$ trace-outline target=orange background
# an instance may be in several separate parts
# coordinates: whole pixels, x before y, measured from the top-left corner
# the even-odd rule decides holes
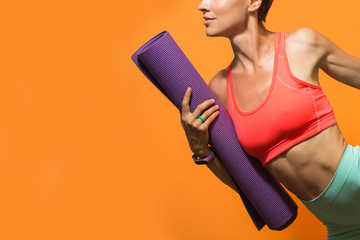
[[[3,1],[0,5],[0,175],[0,239],[137,239],[188,240],[325,239],[326,228],[310,214],[298,200],[299,214],[297,220],[286,230],[279,232],[264,229],[258,233],[236,193],[222,183],[204,166],[194,165],[181,123],[179,112],[142,74],[131,60],[130,55],[151,37],[163,30],[168,30],[203,77],[208,82],[217,71],[231,63],[232,52],[226,39],[205,37],[202,15],[197,9],[200,1],[168,1],[163,0],[115,1],[111,0],[93,1]],[[354,0],[343,3],[337,0],[301,1],[276,0],[268,16],[268,28],[273,31],[291,31],[302,26],[314,28],[330,38],[347,52],[360,57],[359,13],[360,1]],[[359,113],[360,91],[344,85],[321,74],[321,84],[333,105],[340,126],[347,141],[355,146],[360,140]]]

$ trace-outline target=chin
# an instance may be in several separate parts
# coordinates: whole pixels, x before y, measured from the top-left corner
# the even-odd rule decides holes
[[[221,33],[215,31],[207,28],[206,31],[206,35],[209,37],[220,37],[224,35],[221,35]]]

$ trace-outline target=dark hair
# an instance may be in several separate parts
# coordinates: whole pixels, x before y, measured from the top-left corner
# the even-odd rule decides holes
[[[259,24],[264,22],[266,21],[266,17],[269,10],[273,2],[273,0],[263,0],[258,12],[258,20]]]

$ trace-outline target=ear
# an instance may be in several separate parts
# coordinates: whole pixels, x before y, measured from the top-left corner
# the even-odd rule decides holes
[[[250,12],[254,12],[258,10],[260,7],[262,3],[262,0],[250,0],[248,11]]]

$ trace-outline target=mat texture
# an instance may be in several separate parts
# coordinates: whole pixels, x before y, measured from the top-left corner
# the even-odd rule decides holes
[[[214,94],[199,74],[174,40],[167,31],[163,31],[155,36],[147,42],[132,55],[131,58],[147,78],[181,111],[181,106],[184,95],[188,87],[192,87],[192,93],[190,103],[190,109],[192,113],[198,105],[206,100],[213,98],[215,99],[215,104],[219,105],[219,115],[209,127],[209,142],[236,184],[241,198],[253,222],[258,230],[262,229],[266,225],[273,230],[282,230],[291,224],[295,219],[297,215],[297,206],[281,185],[275,181],[269,173],[261,165],[259,161],[246,154],[243,150],[238,140],[232,120]]]

